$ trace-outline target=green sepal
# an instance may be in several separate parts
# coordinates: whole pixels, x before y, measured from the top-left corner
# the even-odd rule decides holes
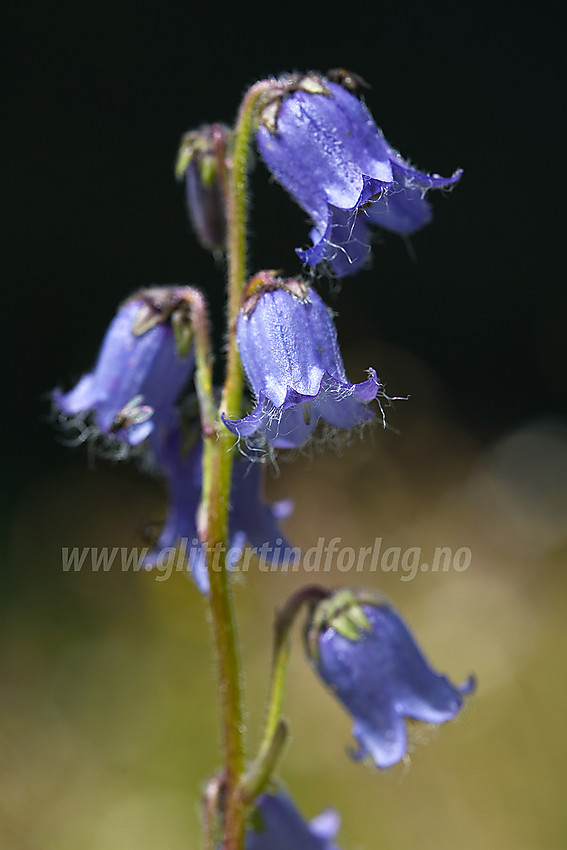
[[[193,329],[191,319],[190,308],[187,302],[181,302],[179,306],[171,313],[171,321],[177,353],[180,358],[187,356],[193,344]]]
[[[328,599],[319,603],[315,609],[308,630],[308,643],[311,655],[318,655],[318,636],[325,628],[332,628],[345,638],[353,642],[360,640],[364,632],[371,631],[371,626],[361,607],[361,603],[353,591],[349,590],[340,590]]]
[[[195,131],[191,131],[183,136],[179,147],[175,167],[175,176],[177,180],[181,180],[184,176],[188,166],[196,154],[197,150],[196,139],[197,135]]]

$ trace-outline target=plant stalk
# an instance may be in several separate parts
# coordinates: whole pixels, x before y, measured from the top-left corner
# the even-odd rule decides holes
[[[270,81],[263,81],[250,88],[242,101],[235,131],[234,144],[227,167],[227,227],[228,291],[227,318],[227,367],[215,433],[205,436],[203,459],[203,494],[198,519],[199,536],[206,543],[210,585],[209,601],[216,655],[221,711],[221,729],[224,760],[222,850],[243,850],[246,807],[240,789],[240,781],[244,771],[244,730],[241,687],[241,672],[238,652],[237,631],[226,561],[229,539],[228,519],[233,459],[235,455],[233,435],[222,425],[221,413],[230,418],[239,416],[242,402],[243,374],[236,339],[236,321],[246,280],[247,188],[250,138],[257,104]]]

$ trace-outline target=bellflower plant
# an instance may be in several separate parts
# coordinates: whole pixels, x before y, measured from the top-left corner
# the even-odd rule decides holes
[[[206,299],[200,287],[172,286],[142,290],[123,303],[108,329],[94,368],[71,391],[52,393],[59,421],[81,427],[81,440],[98,435],[121,447],[138,447],[134,454],[165,481],[169,499],[165,523],[144,562],[149,577],[168,555],[185,549],[186,564],[208,608],[219,692],[222,768],[208,781],[203,799],[203,850],[332,850],[339,817],[332,809],[307,824],[287,795],[274,791],[278,766],[288,739],[289,725],[281,714],[292,630],[300,614],[307,611],[306,639],[310,663],[353,717],[359,757],[367,755],[382,769],[397,763],[407,752],[406,719],[438,724],[457,717],[474,680],[456,686],[431,668],[401,618],[374,590],[336,591],[315,585],[300,587],[280,606],[274,625],[272,662],[264,727],[255,753],[245,751],[247,717],[241,692],[242,668],[232,591],[234,576],[247,542],[272,567],[300,569],[300,551],[289,547],[277,525],[292,510],[288,500],[268,505],[261,494],[262,474],[279,450],[305,446],[319,425],[347,430],[371,421],[385,394],[373,368],[360,384],[347,379],[331,312],[312,285],[265,270],[250,275],[247,264],[248,173],[254,139],[267,166],[313,220],[312,247],[299,253],[304,262],[340,277],[358,271],[369,256],[372,224],[403,235],[414,232],[432,218],[425,192],[454,186],[461,173],[445,178],[416,171],[389,145],[355,92],[357,75],[333,72],[326,77],[314,73],[258,81],[244,95],[234,128],[213,123],[183,136],[175,173],[185,181],[187,209],[200,246],[227,261],[227,296],[223,378],[220,387],[214,384],[212,336]],[[253,411],[243,414],[245,377],[255,397]]]
[[[342,592],[320,603],[308,625],[306,636],[307,651],[316,672],[355,719],[353,734],[360,746],[354,758],[371,757],[378,768],[387,768],[400,761],[407,752],[407,738],[404,718],[438,724],[454,719],[462,708],[464,695],[471,693],[474,688],[473,677],[456,687],[446,677],[435,672],[429,665],[404,622],[389,604],[367,592]]]
[[[461,178],[462,169],[447,178],[420,172],[403,159],[386,141],[364,104],[350,91],[336,83],[316,75],[301,77],[294,75],[274,84],[271,97],[264,107],[256,139],[261,156],[274,177],[309,215],[314,223],[310,236],[314,246],[297,252],[302,261],[311,266],[324,262],[336,277],[355,274],[362,267],[370,253],[369,225],[373,224],[398,234],[411,234],[429,222],[433,214],[425,197],[427,190],[450,188]]]
[[[244,368],[257,400],[254,410],[247,416],[238,420],[223,419],[225,426],[239,437],[249,437],[259,431],[270,445],[279,448],[298,447],[305,443],[321,419],[338,428],[349,429],[373,418],[374,413],[367,405],[378,395],[380,384],[374,370],[369,368],[369,379],[355,385],[348,381],[338,345],[336,331],[329,310],[314,290],[297,279],[283,281],[266,274],[261,281],[252,280],[237,321],[237,343]]]
[[[246,834],[245,850],[340,850],[332,842],[339,828],[339,819],[335,810],[326,810],[307,824],[286,794],[261,794],[256,802],[254,811],[251,819],[252,823]]]

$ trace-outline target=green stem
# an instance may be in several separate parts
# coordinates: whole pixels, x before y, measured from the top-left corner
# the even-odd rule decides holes
[[[213,360],[210,339],[210,332],[206,302],[201,292],[193,287],[186,287],[187,297],[191,312],[191,321],[194,339],[194,346],[196,359],[195,380],[197,394],[198,398],[202,430],[206,437],[216,434],[216,410],[213,397],[212,372],[212,366]]]
[[[242,850],[244,838],[245,806],[239,787],[244,768],[243,717],[241,699],[241,677],[237,643],[237,632],[225,559],[228,546],[228,516],[234,445],[234,438],[220,422],[220,413],[232,417],[239,415],[242,401],[243,375],[236,340],[236,322],[246,278],[247,181],[250,137],[258,101],[270,83],[266,81],[251,88],[242,102],[237,123],[231,161],[227,170],[228,207],[227,212],[228,233],[227,242],[228,265],[227,352],[227,369],[215,434],[205,435],[203,461],[203,494],[198,519],[199,537],[206,543],[210,583],[209,601],[216,654],[221,708],[222,743],[224,754],[224,814],[222,850]]]
[[[266,787],[275,771],[289,736],[288,724],[283,718],[279,718],[271,737],[264,742],[257,759],[242,780],[241,789],[242,796],[246,804],[251,805]]]
[[[287,726],[281,716],[287,669],[290,652],[290,632],[297,616],[304,605],[313,608],[316,604],[330,595],[330,590],[319,586],[313,585],[302,588],[289,599],[282,610],[278,613],[274,627],[274,641],[271,680],[268,701],[268,706],[263,737],[257,757],[242,780],[242,794],[249,804],[260,794],[268,782],[287,740]]]
[[[247,178],[249,162],[249,142],[258,106],[264,95],[274,86],[270,80],[257,82],[247,93],[241,104],[236,128],[231,160],[228,170],[228,228],[227,245],[229,286],[227,312],[228,345],[227,350],[227,372],[221,405],[221,410],[229,418],[239,416],[242,396],[242,367],[236,343],[236,320],[240,311],[242,292],[247,278],[246,259],[247,199]],[[234,439],[227,430],[223,429],[223,435],[229,444]]]

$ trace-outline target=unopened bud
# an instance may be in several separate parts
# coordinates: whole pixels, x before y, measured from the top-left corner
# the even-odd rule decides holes
[[[232,132],[223,125],[215,124],[202,127],[198,130],[189,132],[182,137],[175,169],[177,179],[185,181],[187,206],[192,226],[202,246],[213,253],[224,250],[226,235],[226,217],[224,184],[225,154]]]

